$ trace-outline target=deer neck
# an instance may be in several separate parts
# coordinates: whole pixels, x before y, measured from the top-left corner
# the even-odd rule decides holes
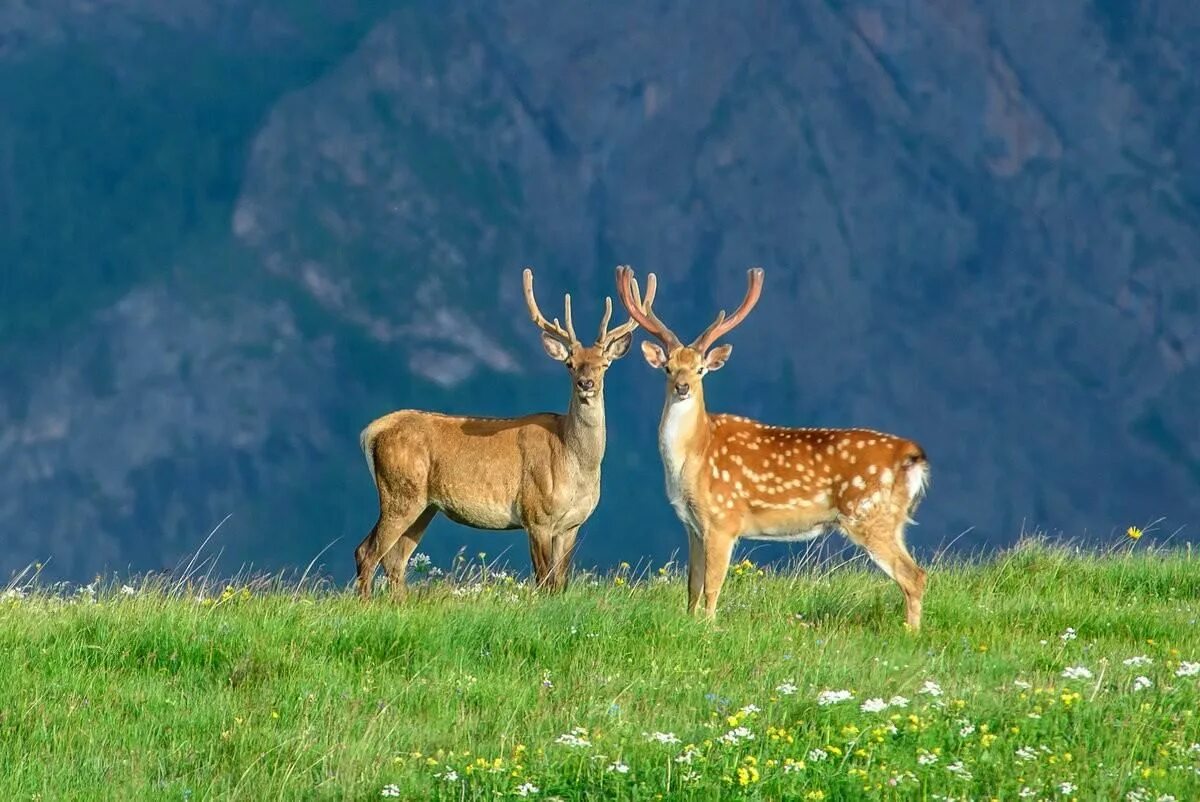
[[[702,390],[698,388],[686,399],[680,400],[668,395],[660,422],[659,443],[669,486],[678,487],[683,481],[689,458],[703,453],[710,435],[707,414]]]
[[[577,393],[573,391],[567,414],[564,420],[563,438],[567,451],[582,471],[598,471],[604,455],[606,438],[604,403],[603,391],[599,392],[586,404],[581,401]]]

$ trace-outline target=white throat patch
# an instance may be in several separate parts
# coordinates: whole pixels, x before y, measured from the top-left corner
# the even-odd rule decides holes
[[[694,421],[693,416],[696,410],[695,395],[682,400],[672,400],[666,407],[660,429],[659,445],[668,477],[677,483],[682,472],[685,453],[682,438]]]

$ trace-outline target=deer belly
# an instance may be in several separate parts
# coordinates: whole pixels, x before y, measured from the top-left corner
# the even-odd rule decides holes
[[[515,511],[515,499],[519,490],[519,479],[514,473],[491,469],[485,460],[480,459],[469,463],[437,464],[430,475],[428,500],[454,522],[481,529],[500,530],[518,528],[520,523]]]
[[[521,524],[515,518],[512,503],[502,504],[480,499],[459,498],[439,500],[436,505],[447,517],[458,523],[480,529],[495,530],[507,530],[520,528]]]
[[[791,542],[812,540],[825,534],[828,526],[822,524],[806,529],[799,530],[783,528],[779,529],[753,530],[745,533],[741,536],[747,539],[780,542]]]

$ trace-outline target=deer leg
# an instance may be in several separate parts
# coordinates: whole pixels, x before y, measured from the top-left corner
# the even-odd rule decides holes
[[[536,588],[541,589],[546,588],[550,580],[552,560],[553,535],[541,529],[529,529],[529,534],[531,558]]]
[[[703,545],[705,557],[704,580],[705,612],[708,619],[715,619],[717,602],[728,571],[736,538],[734,534],[720,530],[714,531],[705,532]]]
[[[370,598],[374,573],[383,555],[390,550],[422,513],[425,509],[425,504],[422,499],[420,503],[412,502],[402,505],[387,505],[381,511],[379,520],[368,535],[357,548],[355,553],[357,573],[357,583],[360,596],[365,600]]]
[[[922,613],[922,601],[926,585],[926,572],[916,564],[907,549],[904,537],[904,518],[898,520],[878,520],[859,527],[853,533],[847,528],[847,534],[867,551],[873,562],[900,586],[905,598],[906,612],[906,623],[911,630],[916,631],[920,629]]]
[[[550,585],[553,589],[561,592],[565,590],[567,585],[579,528],[575,527],[557,535],[553,538],[551,552],[552,563]]]
[[[688,603],[687,610],[689,614],[695,614],[699,608],[700,600],[705,588],[705,557],[704,542],[696,531],[690,527],[687,528],[689,550],[688,557]]]
[[[388,579],[389,588],[396,599],[402,599],[406,593],[406,572],[409,559],[418,546],[425,531],[437,512],[436,507],[430,506],[425,509],[403,533],[391,548],[382,554],[381,561],[384,572]]]

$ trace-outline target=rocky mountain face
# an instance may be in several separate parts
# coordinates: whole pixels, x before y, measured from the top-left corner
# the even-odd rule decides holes
[[[1002,545],[1033,529],[1097,539],[1163,517],[1160,530],[1188,540],[1200,524],[1200,184],[1200,7],[1073,0],[1042,6],[962,0],[800,4],[647,3],[594,6],[525,2],[490,4],[283,3],[62,0],[0,9],[0,333],[0,570],[49,559],[49,573],[79,579],[101,570],[168,568],[193,551],[221,519],[222,566],[301,567],[318,554],[340,579],[376,512],[356,433],[374,416],[402,406],[494,415],[566,408],[568,379],[542,352],[521,300],[519,268],[533,264],[544,310],[568,290],[591,327],[619,262],[660,275],[659,314],[687,338],[742,298],[747,265],[767,268],[761,304],[734,335],[731,364],[707,383],[711,406],[785,424],[876,427],[919,439],[931,456],[935,480],[911,538],[922,553],[952,540],[965,551]],[[579,560],[587,565],[664,558],[684,544],[664,495],[655,432],[664,386],[634,351],[608,379],[609,445],[601,506],[585,530]],[[432,527],[422,548],[443,559],[462,545],[525,563],[521,535],[482,534],[448,524]]]

